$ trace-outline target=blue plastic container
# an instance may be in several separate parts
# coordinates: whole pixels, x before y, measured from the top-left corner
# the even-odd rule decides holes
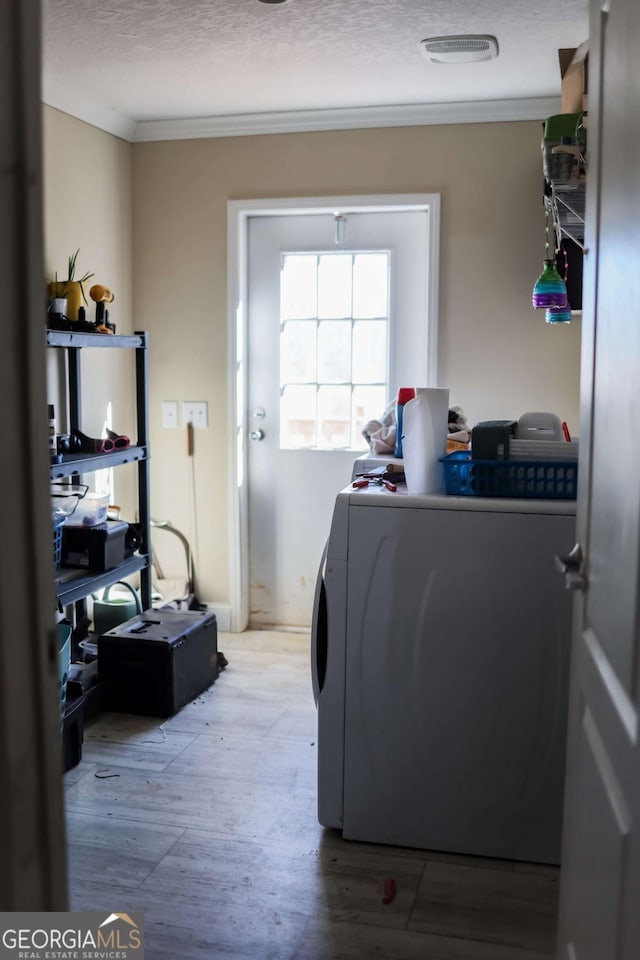
[[[409,388],[403,387],[398,390],[396,405],[396,441],[394,455],[397,458],[403,458],[403,447],[402,443],[403,435],[403,417],[404,405],[416,396],[415,388]]]
[[[54,570],[56,572],[60,570],[61,564],[62,531],[66,518],[66,517],[53,521],[53,548]]]
[[[445,493],[449,495],[514,498],[575,500],[577,496],[578,461],[523,461],[473,460],[466,451],[458,451],[439,459],[443,465]]]

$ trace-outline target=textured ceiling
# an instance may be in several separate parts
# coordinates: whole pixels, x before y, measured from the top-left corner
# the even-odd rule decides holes
[[[553,96],[560,90],[557,48],[576,46],[588,36],[588,0],[295,0],[273,5],[251,0],[43,0],[44,80],[75,89],[99,105],[140,121],[311,109],[489,100]],[[425,59],[419,41],[425,37],[469,32],[495,34],[501,51],[496,61],[474,64],[432,64]]]

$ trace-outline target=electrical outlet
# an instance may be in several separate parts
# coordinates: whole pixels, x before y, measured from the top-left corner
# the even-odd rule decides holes
[[[182,424],[184,426],[191,422],[195,428],[208,428],[208,403],[205,401],[200,402],[188,401],[182,401]]]
[[[178,401],[163,401],[161,405],[162,415],[162,428],[178,428]]]

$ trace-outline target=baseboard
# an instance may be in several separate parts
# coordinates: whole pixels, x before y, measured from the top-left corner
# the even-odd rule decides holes
[[[228,605],[206,602],[207,610],[216,616],[218,632],[238,632],[232,630],[232,607]],[[309,634],[311,627],[278,625],[256,624],[250,624],[246,629],[254,630],[273,631],[301,634]]]
[[[215,614],[217,623],[217,629],[221,632],[231,632],[231,608],[229,605],[225,605],[214,603],[207,603],[206,605],[209,612]]]

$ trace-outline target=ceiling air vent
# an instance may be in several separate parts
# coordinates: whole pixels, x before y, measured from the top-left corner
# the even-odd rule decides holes
[[[431,62],[446,63],[459,63],[491,60],[496,58],[498,54],[498,44],[496,38],[490,35],[458,35],[427,38],[421,41],[425,55]]]

